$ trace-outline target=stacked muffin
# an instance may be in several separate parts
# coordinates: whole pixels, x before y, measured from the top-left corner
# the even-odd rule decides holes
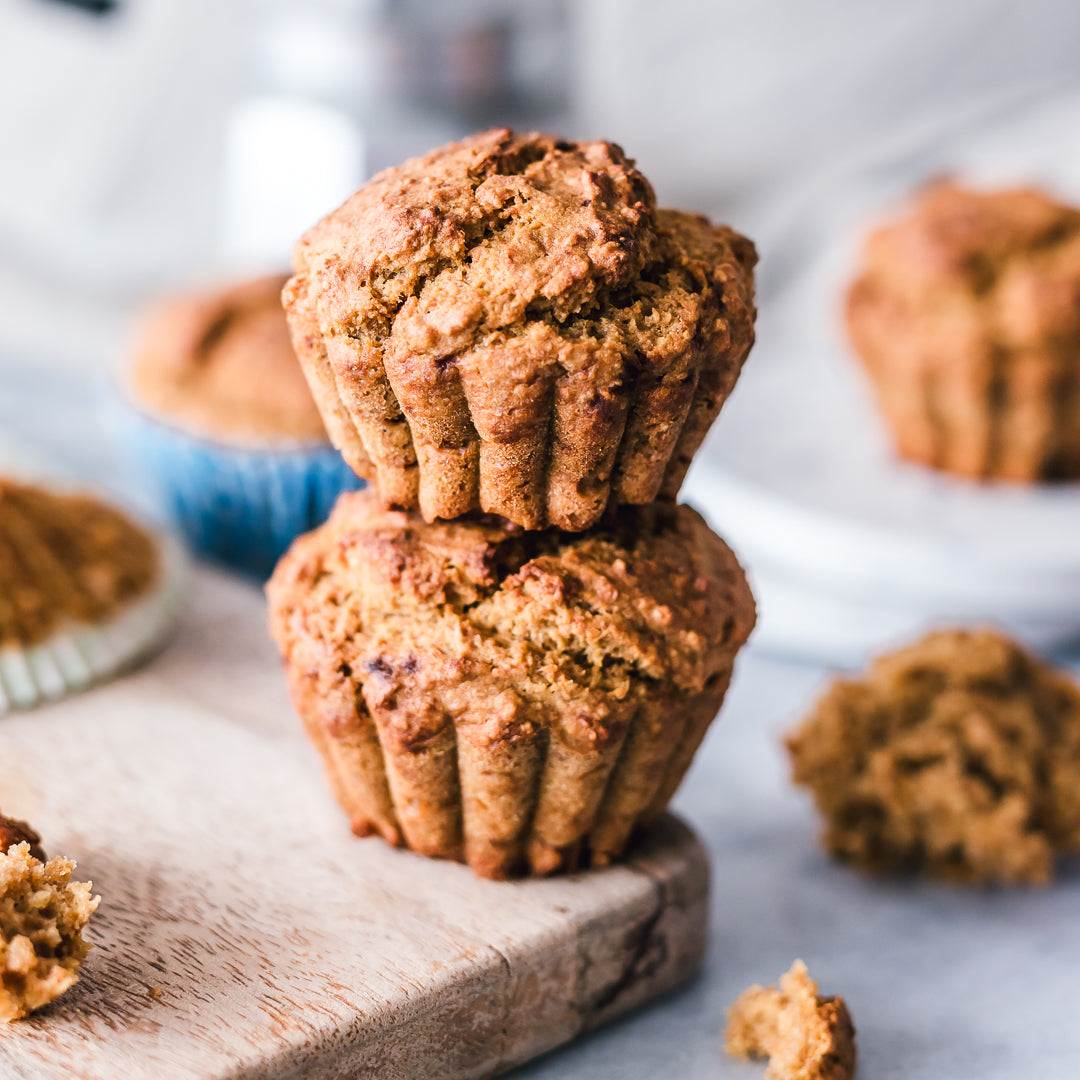
[[[673,502],[687,467],[738,376],[753,339],[753,244],[699,216],[657,209],[650,185],[617,146],[493,130],[381,174],[299,241],[284,299],[295,346],[333,442],[372,489],[342,496],[328,523],[294,543],[268,584],[272,631],[284,655],[294,700],[354,828],[431,855],[462,859],[484,876],[544,873],[621,857],[635,830],[663,811],[722,701],[736,654],[754,626],[753,600],[735,557],[694,511]]]

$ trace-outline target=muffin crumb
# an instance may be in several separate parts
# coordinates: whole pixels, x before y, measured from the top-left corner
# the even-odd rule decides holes
[[[31,855],[30,844],[24,841],[0,855],[0,1022],[6,1023],[24,1016],[56,999],[74,984],[90,946],[82,937],[82,931],[100,901],[91,894],[92,884],[70,881],[75,862],[59,857],[43,862]]]
[[[855,1030],[843,998],[818,996],[818,985],[810,978],[803,960],[795,960],[790,970],[780,978],[779,988],[754,985],[739,996],[729,1011],[725,1042],[726,1052],[741,1059],[767,1058],[769,1063],[765,1073],[766,1080],[848,1080],[855,1075],[856,1059]]]
[[[824,845],[831,854],[872,872],[921,871],[938,878],[962,883],[1043,884],[1052,880],[1054,854],[1080,849],[1080,687],[993,631],[935,632],[919,642],[878,659],[861,679],[836,681],[819,700],[811,714],[787,739],[795,781],[810,788],[825,820]]]

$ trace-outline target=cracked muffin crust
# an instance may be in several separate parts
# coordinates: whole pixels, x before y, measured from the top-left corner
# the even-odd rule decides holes
[[[608,142],[571,142],[496,128],[381,173],[304,236],[293,251],[295,273],[283,293],[296,347],[333,441],[359,476],[375,480],[388,507],[419,508],[428,521],[482,509],[530,528],[586,529],[598,521],[606,505],[674,498],[693,455],[736,380],[753,339],[753,244],[732,230],[692,214],[657,209],[652,188],[618,147]]]
[[[862,271],[847,295],[846,317],[850,338],[869,375],[901,456],[969,477],[1032,481],[1080,477],[1080,210],[1055,202],[1037,189],[1023,188],[976,192],[945,181],[927,188],[907,215],[872,232],[865,243]]]
[[[944,631],[878,659],[861,679],[836,681],[787,741],[796,782],[809,787],[825,820],[824,844],[831,854],[868,870],[882,872],[916,869],[955,882],[1045,883],[1052,877],[1054,853],[1080,849],[1080,689],[1070,679],[1039,662],[1005,638],[990,631]]]
[[[730,1010],[725,1035],[725,1047],[728,1053],[741,1059],[769,1058],[765,1074],[766,1080],[852,1080],[856,1066],[855,1030],[843,998],[819,996],[817,984],[809,976],[804,962],[796,960],[789,971],[780,978],[779,988],[754,986],[740,995]]]
[[[296,541],[268,584],[271,630],[285,660],[293,701],[326,765],[331,786],[360,836],[373,832],[423,853],[463,860],[482,876],[501,877],[606,863],[622,854],[635,829],[663,812],[724,698],[734,659],[754,624],[753,599],[733,554],[692,509],[667,505],[623,509],[587,535],[526,531],[494,516],[427,524],[418,515],[383,510],[374,492],[343,494],[327,524]]]
[[[292,346],[288,325],[281,309],[281,290],[287,275],[274,275],[203,293],[174,297],[159,304],[146,320],[131,376],[131,387],[137,402],[152,414],[194,434],[240,444],[270,441],[326,442],[326,432]]]
[[[82,931],[100,902],[92,893],[92,884],[70,880],[76,863],[59,857],[43,862],[31,855],[29,843],[22,842],[0,854],[0,1022],[6,1023],[24,1016],[56,999],[74,984],[90,946],[82,937]]]
[[[104,620],[135,599],[148,593],[160,576],[159,555],[153,538],[116,510],[90,496],[55,492],[0,476],[0,647],[24,647],[42,641],[67,620],[88,624]]]

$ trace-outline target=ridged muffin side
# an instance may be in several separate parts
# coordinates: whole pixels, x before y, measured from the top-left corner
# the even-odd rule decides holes
[[[850,336],[871,380],[901,456],[964,476],[1029,482],[1080,477],[1080,212],[1030,188],[978,192],[941,182],[926,189],[906,215],[870,233],[864,249],[862,270],[847,295],[846,316]]]
[[[375,480],[388,506],[419,509],[427,520],[454,518],[475,509],[499,514],[527,528],[586,529],[597,522],[608,503],[646,503],[676,494],[692,457],[736,380],[753,340],[753,244],[732,230],[691,214],[657,209],[652,188],[619,147],[607,142],[578,143],[497,128],[381,173],[303,237],[294,250],[295,273],[283,295],[297,350],[333,440],[357,474]]]
[[[724,698],[734,659],[754,625],[754,601],[734,555],[692,509],[672,506],[626,507],[588,535],[525,531],[494,516],[427,524],[418,515],[384,510],[372,492],[343,495],[327,524],[296,541],[268,584],[271,631],[284,657],[294,703],[324,760],[332,789],[359,835],[376,834],[425,854],[462,860],[486,878],[545,873],[619,859],[635,831],[664,810]]]

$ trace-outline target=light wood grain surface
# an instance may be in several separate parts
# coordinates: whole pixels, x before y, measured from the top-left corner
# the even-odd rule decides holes
[[[189,611],[170,647],[141,672],[58,704],[0,721],[0,807],[35,824],[49,853],[74,857],[103,900],[87,934],[95,944],[78,985],[55,1005],[0,1031],[0,1076],[21,1078],[376,1077],[381,1079],[487,1077],[555,1046],[669,988],[696,970],[704,948],[708,878],[706,855],[690,831],[673,819],[664,819],[628,865],[566,878],[518,883],[481,882],[466,869],[355,839],[326,792],[317,760],[299,733],[273,650],[265,637],[262,597],[251,587],[205,569],[196,573]]]

